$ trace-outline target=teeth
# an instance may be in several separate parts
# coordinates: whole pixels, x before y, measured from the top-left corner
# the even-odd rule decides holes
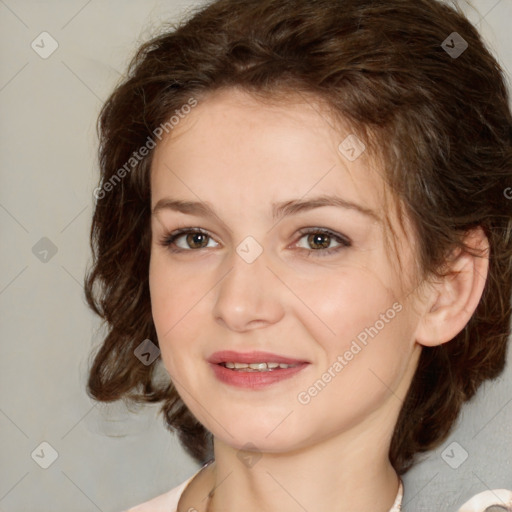
[[[251,369],[258,370],[268,370],[267,363],[252,363],[248,365]]]
[[[221,363],[227,368],[242,371],[249,371],[247,372],[256,371],[266,371],[273,370],[277,368],[283,369],[298,366],[297,364],[290,364],[271,362],[252,363],[248,364],[246,363],[230,362]]]

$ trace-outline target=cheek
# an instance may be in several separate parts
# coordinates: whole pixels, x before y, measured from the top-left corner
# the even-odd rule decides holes
[[[302,316],[302,321],[311,338],[320,346],[315,373],[308,385],[301,390],[303,399],[298,401],[302,404],[309,403],[305,410],[319,412],[330,403],[337,403],[346,411],[362,411],[375,405],[394,390],[407,370],[412,349],[412,321],[398,293],[393,292],[396,286],[387,285],[380,278],[380,272],[369,271],[360,267],[353,267],[344,272],[333,275],[320,286],[304,286],[301,291],[313,313]]]
[[[173,263],[161,249],[157,249],[156,254],[151,256],[149,268],[149,284],[153,317],[157,328],[166,332],[181,319],[187,321],[186,315],[193,307],[207,292],[209,288],[207,280],[208,276],[203,273],[199,277],[198,272],[184,266]]]
[[[158,338],[164,364],[171,375],[175,375],[175,368],[180,368],[180,361],[188,351],[174,350],[173,347],[181,344],[180,340],[186,343],[189,348],[194,349],[194,345],[187,342],[197,334],[191,330],[190,318],[194,315],[194,305],[200,301],[200,290],[190,280],[175,270],[166,260],[164,256],[158,255],[151,258],[149,270],[149,281],[152,315]]]
[[[390,331],[389,326],[394,322],[397,307],[393,308],[393,304],[399,302],[398,294],[392,291],[398,287],[392,283],[386,283],[379,276],[389,274],[389,270],[375,268],[373,272],[364,267],[354,265],[328,274],[325,279],[318,279],[297,284],[296,291],[297,296],[303,297],[309,311],[302,315],[303,322],[307,324],[308,331],[315,333],[315,338],[324,345],[327,350],[336,352],[348,350],[352,340],[358,339],[363,343],[370,335],[367,330],[376,325],[378,332]],[[381,320],[382,313],[386,317]]]

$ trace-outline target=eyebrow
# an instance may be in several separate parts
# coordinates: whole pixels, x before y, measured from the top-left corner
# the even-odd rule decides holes
[[[381,221],[380,217],[371,209],[336,196],[328,195],[323,195],[306,200],[296,199],[272,204],[272,216],[274,223],[285,217],[317,208],[321,207],[332,206],[345,209],[354,210],[379,222]],[[152,211],[152,216],[161,210],[168,209],[186,214],[209,217],[218,217],[211,205],[205,202],[195,201],[188,201],[169,198],[163,198],[157,202]]]

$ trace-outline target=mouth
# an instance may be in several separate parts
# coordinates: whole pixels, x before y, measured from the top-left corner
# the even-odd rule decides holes
[[[257,389],[282,381],[296,374],[310,364],[310,362],[289,357],[265,352],[258,352],[242,353],[231,351],[222,351],[215,353],[207,359],[210,364],[217,379],[226,384],[233,386],[248,388]]]

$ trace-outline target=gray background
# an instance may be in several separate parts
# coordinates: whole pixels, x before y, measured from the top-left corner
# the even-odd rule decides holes
[[[95,125],[98,110],[125,70],[134,50],[165,20],[178,19],[198,1],[72,0],[0,0],[1,67],[0,71],[1,141],[0,229],[2,239],[0,289],[2,356],[0,360],[0,512],[120,511],[166,491],[185,480],[199,468],[165,428],[155,405],[133,413],[124,406],[95,404],[84,392],[90,352],[101,340],[98,321],[86,307],[81,283],[89,260],[88,234],[94,201],[92,191],[98,180]],[[405,512],[433,511],[454,512],[468,498],[487,489],[512,488],[512,384],[511,363],[501,378],[483,387],[474,401],[467,405],[454,433],[439,449],[424,456],[424,460],[405,476]],[[475,9],[464,8],[510,76],[512,68],[512,0],[474,0]],[[45,30],[58,44],[57,50],[44,60],[30,45]],[[50,49],[50,39],[46,37],[45,50]],[[58,457],[52,462],[52,449]]]

